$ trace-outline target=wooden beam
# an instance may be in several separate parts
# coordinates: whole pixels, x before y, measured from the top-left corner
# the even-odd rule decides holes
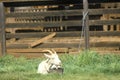
[[[82,2],[83,1],[77,0],[63,0],[65,1],[61,0],[17,0],[19,1],[15,0],[17,1],[4,1],[6,7],[12,7],[10,6],[14,7],[27,6],[34,6],[47,5],[62,5],[60,4],[65,5],[70,4],[74,4]]]
[[[6,28],[39,28],[39,26],[50,27],[54,27],[67,26],[82,26],[82,21],[76,20],[71,20],[73,21],[69,20],[71,21],[66,21],[58,22],[60,21],[52,22],[48,22],[34,23],[8,23],[6,24]],[[115,19],[113,20],[91,20],[89,21],[89,25],[113,25],[120,24],[120,19]]]
[[[45,36],[51,33],[52,32],[33,32],[29,33],[18,33],[14,34],[8,33],[6,34],[6,38],[40,38]],[[120,36],[120,31],[91,31],[89,32],[91,37],[93,36],[94,37],[98,37],[111,36]],[[72,31],[68,32],[56,32],[55,38],[56,37],[79,37],[81,33],[82,32],[76,31]]]
[[[58,21],[54,22],[47,22],[33,23],[7,23],[6,26],[8,28],[26,28],[24,27],[28,28],[32,27],[30,28],[37,28],[38,27],[39,29],[39,26],[48,27],[54,27],[67,26],[76,26],[81,25],[82,22],[80,21],[67,21],[59,22],[61,21]]]
[[[12,55],[16,57],[18,57],[23,56],[29,58],[37,58],[44,57],[43,53],[17,53],[13,52],[15,53],[11,52],[7,54]],[[101,54],[105,54],[109,53],[110,55],[110,53],[117,54],[119,55],[120,51],[113,51],[105,50],[107,51],[97,50],[92,50]],[[68,52],[70,54],[78,54],[77,47],[75,51],[76,52],[72,52],[70,49]],[[65,53],[64,51],[63,54]],[[61,53],[60,52],[60,54],[61,54]]]
[[[1,1],[5,2],[5,6],[8,7],[12,7],[10,6],[14,7],[25,6],[33,6],[46,5],[61,5],[74,4],[81,4],[82,2],[82,0],[14,0],[10,1],[12,0],[7,1],[3,0]],[[115,3],[115,2],[119,2],[119,0],[113,0],[115,1],[111,0],[90,0],[89,3],[94,3],[92,4],[99,3],[104,3],[108,2],[106,3],[110,2]]]
[[[42,16],[66,16],[64,15],[69,16],[77,16],[81,15],[82,17],[82,11],[84,10],[80,9],[78,10],[64,10],[54,11],[40,12],[36,12],[22,13],[8,13],[7,12],[6,17],[18,17],[16,18],[21,17],[33,17],[31,16],[38,18]],[[111,9],[113,8],[110,9],[110,8],[107,9],[89,9],[89,15],[96,15],[109,14],[119,14],[120,12],[120,8]]]
[[[4,8],[4,4],[0,2],[0,55],[5,55],[6,53],[6,44],[5,31],[5,21]]]
[[[34,2],[35,1],[40,1],[38,0],[1,0],[1,1],[6,3],[17,2],[19,3],[24,2],[29,2],[30,1]],[[47,1],[48,0],[46,0],[46,1]]]
[[[7,53],[44,53],[47,52],[42,50],[50,50],[51,48],[39,48],[33,49],[35,48],[31,48],[29,49],[9,49],[8,48]],[[63,53],[68,52],[68,48],[52,48],[53,49],[58,53]]]
[[[53,42],[47,42],[49,43],[45,43],[38,46],[35,48],[78,48],[79,44],[79,42],[75,42],[67,43],[63,42],[59,43],[55,42],[57,43]],[[102,42],[91,42],[90,45],[92,47],[119,47],[120,46],[120,42],[111,42],[106,41]],[[29,44],[23,44],[17,43],[19,44],[12,44],[7,46],[8,49],[15,49],[16,48],[21,49],[22,47],[22,49],[26,48],[27,49]],[[81,45],[83,49],[84,43],[81,44]]]
[[[89,19],[88,12],[89,14],[88,9],[88,1],[87,0],[83,0],[83,23],[82,27],[84,28],[84,32],[85,42],[85,50],[89,50]]]
[[[43,53],[28,53],[30,52],[26,53],[21,53],[17,52],[19,53],[13,52],[11,52],[7,54],[12,55],[16,57],[18,57],[23,56],[29,58],[37,58],[44,57]],[[115,54],[119,54],[120,52],[120,51],[113,51],[105,50],[107,51],[97,50],[92,50],[101,54],[105,54],[110,53],[108,54],[112,53]],[[68,53],[71,54],[78,54],[77,47],[75,51],[75,52],[70,51],[72,50],[68,50]],[[65,53],[64,51],[63,54]],[[61,54],[61,53],[60,52],[60,54]]]
[[[30,47],[34,47],[44,42],[49,39],[53,38],[56,34],[55,32],[53,33],[52,33],[38,40],[31,43],[30,42]]]
[[[42,17],[49,16],[63,16],[68,15],[66,16],[78,15],[82,15],[82,10],[60,10],[58,11],[52,11],[40,12],[36,12],[22,13],[8,13],[7,12],[6,17],[28,17],[32,16],[31,17],[33,16],[37,18],[38,17],[44,16]],[[16,15],[17,15],[18,16],[16,16]],[[20,15],[21,15],[22,16],[20,16]]]
[[[91,20],[89,21],[89,25],[113,25],[120,24],[120,19],[114,19],[112,20]]]

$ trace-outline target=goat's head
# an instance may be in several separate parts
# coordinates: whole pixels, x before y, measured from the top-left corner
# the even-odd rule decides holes
[[[52,49],[53,50],[43,50],[49,52],[50,54],[51,55],[45,54],[44,54],[48,59],[48,63],[51,64],[58,66],[61,66],[61,60],[60,60],[58,55],[57,55],[56,51]]]

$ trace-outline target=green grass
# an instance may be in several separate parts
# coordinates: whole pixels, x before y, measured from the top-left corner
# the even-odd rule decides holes
[[[62,59],[64,69],[64,73],[63,75],[57,74],[41,75],[36,73],[37,71],[37,67],[39,63],[40,63],[43,58],[29,59],[27,59],[23,57],[16,58],[10,55],[4,56],[0,58],[0,80],[120,80],[120,55],[108,54],[102,55],[95,53],[97,52],[90,51],[88,52],[82,52],[82,53],[77,55],[73,55],[65,54],[60,56],[61,61]]]

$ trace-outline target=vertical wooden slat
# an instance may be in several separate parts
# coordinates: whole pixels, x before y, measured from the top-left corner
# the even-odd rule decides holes
[[[85,50],[89,50],[89,22],[88,9],[88,1],[87,0],[83,0],[83,25],[85,32],[84,30],[85,40]]]
[[[5,32],[5,18],[4,9],[4,5],[1,1],[0,6],[0,55],[5,55],[6,51],[6,45]]]

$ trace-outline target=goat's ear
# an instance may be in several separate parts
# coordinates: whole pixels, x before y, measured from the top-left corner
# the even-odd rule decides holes
[[[45,54],[44,55],[45,57],[50,58],[51,58],[51,55]]]

